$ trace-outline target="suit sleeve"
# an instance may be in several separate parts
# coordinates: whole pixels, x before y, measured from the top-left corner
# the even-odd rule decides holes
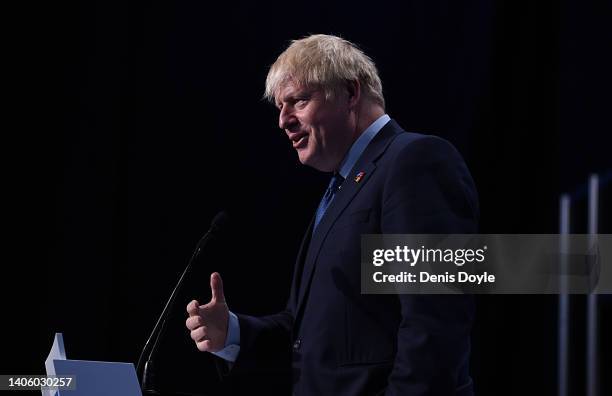
[[[385,181],[381,219],[382,232],[388,234],[430,234],[473,233],[477,231],[478,206],[476,191],[467,167],[458,152],[446,141],[433,137],[425,137],[411,143],[399,151]],[[472,295],[398,295],[401,312],[401,319],[397,334],[397,350],[392,371],[388,379],[387,395],[452,395],[470,380],[467,372],[470,344],[470,334],[474,308]]]
[[[276,314],[260,317],[237,314],[240,330],[240,351],[232,368],[228,370],[226,365],[221,373],[222,377],[228,379],[227,384],[231,389],[229,393],[248,394],[258,389],[269,389],[272,383],[275,390],[284,389],[290,392],[291,384],[291,330],[293,322],[293,314],[290,308]]]

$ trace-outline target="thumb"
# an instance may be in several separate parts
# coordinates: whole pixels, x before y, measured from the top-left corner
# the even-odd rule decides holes
[[[212,301],[214,302],[225,303],[225,298],[223,288],[223,283],[220,274],[216,272],[211,274],[210,285],[212,293]]]

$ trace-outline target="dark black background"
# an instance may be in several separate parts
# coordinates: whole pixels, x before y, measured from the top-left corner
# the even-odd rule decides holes
[[[134,361],[195,244],[219,209],[227,209],[233,218],[232,234],[202,261],[173,315],[160,369],[166,386],[193,392],[215,385],[208,355],[196,352],[185,328],[183,306],[192,298],[207,300],[208,275],[213,268],[222,273],[231,310],[255,314],[272,313],[284,306],[297,247],[329,177],[302,166],[277,124],[276,110],[261,99],[267,68],[291,40],[312,33],[334,33],[357,43],[378,63],[389,114],[408,130],[439,135],[453,142],[465,158],[480,192],[482,233],[553,233],[558,231],[558,202],[560,193],[573,193],[573,232],[586,233],[584,184],[590,173],[608,174],[612,166],[610,155],[610,1],[445,1],[389,2],[121,2],[96,1],[26,6],[5,18],[20,17],[8,37],[11,54],[7,63],[15,68],[5,76],[17,87],[9,96],[5,142],[6,221],[4,298],[7,353],[3,358],[2,373],[41,373],[55,331],[63,331],[69,359]],[[478,316],[473,335],[472,372],[479,395],[554,394],[556,390],[557,297],[553,296],[479,296]],[[584,297],[572,297],[571,394],[584,394]],[[611,366],[612,345],[609,340],[611,301],[607,295],[600,300],[602,373]],[[609,183],[600,196],[600,232],[611,232]],[[612,390],[610,378],[603,378],[603,394]]]

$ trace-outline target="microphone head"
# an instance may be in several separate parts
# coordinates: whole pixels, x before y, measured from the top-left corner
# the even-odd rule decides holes
[[[210,230],[211,233],[217,233],[220,231],[224,230],[228,225],[229,221],[229,217],[225,211],[220,211],[213,219],[211,223]]]

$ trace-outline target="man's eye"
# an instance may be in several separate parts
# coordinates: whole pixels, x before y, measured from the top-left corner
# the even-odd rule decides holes
[[[306,105],[307,101],[307,99],[305,98],[301,99],[298,99],[295,104],[298,107],[302,107]]]

